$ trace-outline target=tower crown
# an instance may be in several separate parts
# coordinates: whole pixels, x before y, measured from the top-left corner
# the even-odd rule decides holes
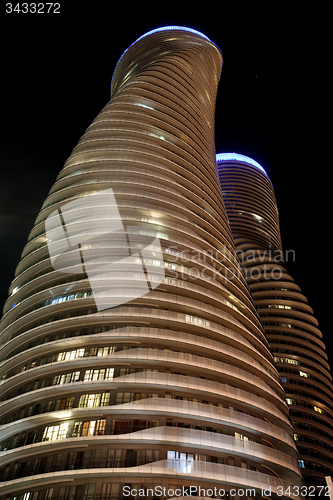
[[[149,31],[142,35],[125,50],[119,59],[113,74],[111,84],[111,98],[121,88],[124,83],[128,83],[132,77],[158,61],[164,60],[172,54],[183,53],[188,50],[197,52],[198,46],[202,51],[201,63],[208,63],[214,74],[212,81],[215,94],[222,67],[222,55],[220,50],[207,36],[200,32],[191,28],[176,26],[166,26]],[[207,72],[211,75],[211,70]]]
[[[222,161],[236,161],[250,164],[258,168],[267,175],[267,174],[263,167],[257,162],[251,158],[247,156],[237,153],[232,152],[234,153],[221,153],[216,155],[216,160],[217,162]]]

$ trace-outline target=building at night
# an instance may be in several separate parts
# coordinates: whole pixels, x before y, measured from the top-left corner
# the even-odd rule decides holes
[[[287,251],[284,255],[281,241],[278,211],[272,184],[264,169],[255,161],[248,157],[233,153],[217,154],[217,166],[226,210],[240,262],[278,369],[285,392],[291,420],[294,428],[294,437],[299,453],[299,461],[305,485],[326,485],[325,476],[333,476],[333,395],[332,378],[321,331],[306,298],[286,269],[287,260],[295,257]]]
[[[236,254],[216,172],[214,133],[215,100],[222,64],[221,50],[205,36],[188,28],[168,27],[145,34],[129,47],[121,57],[113,75],[110,101],[86,130],[63,167],[37,217],[16,270],[1,323],[0,406],[0,500],[112,500],[137,497],[144,489],[146,498],[168,498],[181,495],[245,498],[255,495],[282,498],[292,497],[292,488],[301,486],[301,472],[285,397],[277,369]],[[312,414],[325,418],[324,403],[317,402],[322,412]],[[322,345],[313,323],[315,344]],[[304,373],[315,373],[301,364]]]

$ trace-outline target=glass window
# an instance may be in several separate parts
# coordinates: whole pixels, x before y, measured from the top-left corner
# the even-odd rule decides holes
[[[114,368],[106,368],[108,369],[102,368],[104,369],[94,369],[86,370],[85,373],[84,377],[84,381],[89,381],[102,380],[106,379],[108,380],[113,378],[114,372]]]
[[[94,500],[95,484],[86,484],[84,487],[84,499],[87,500]]]
[[[110,393],[103,393],[101,394],[85,394],[80,396],[79,404],[78,407],[80,408],[87,407],[89,408],[99,406],[105,406],[109,404],[110,397]]]
[[[111,483],[103,483],[102,486],[102,491],[101,500],[118,499],[120,490],[120,483],[113,482]]]
[[[67,438],[66,437],[69,425],[68,421],[59,425],[46,427],[43,434],[43,441],[55,440]]]
[[[295,403],[294,402],[292,399],[288,398],[285,399],[287,400],[285,400],[287,404],[291,405]]]
[[[106,421],[104,420],[98,420],[96,421],[83,421],[75,422],[72,436],[75,437],[83,436],[104,435],[105,431],[105,427]]]
[[[53,379],[52,385],[60,385],[75,382],[79,381],[80,375],[80,371],[76,371],[76,372],[67,373],[67,374],[58,375],[55,377]]]

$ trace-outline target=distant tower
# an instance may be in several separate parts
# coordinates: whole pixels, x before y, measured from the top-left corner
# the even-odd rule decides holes
[[[35,222],[11,286],[1,325],[0,408],[1,414],[1,499],[40,500],[116,500],[141,491],[153,499],[198,493],[199,486],[208,490],[204,496],[222,496],[231,489],[254,488],[259,499],[263,488],[276,494],[302,482],[283,391],[269,347],[236,257],[216,172],[214,136],[215,99],[222,63],[221,51],[205,36],[190,29],[171,27],[156,30],[138,39],[120,58],[112,79],[111,100],[85,132],[60,173]]]
[[[274,357],[285,390],[299,455],[299,462],[306,485],[326,485],[325,476],[333,476],[333,395],[332,378],[322,337],[312,310],[300,289],[286,270],[283,255],[280,233],[278,212],[272,184],[265,171],[257,162],[243,155],[233,153],[217,154],[217,166],[226,210],[237,249],[246,278]]]

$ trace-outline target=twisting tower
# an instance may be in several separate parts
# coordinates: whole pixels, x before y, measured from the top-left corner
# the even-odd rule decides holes
[[[138,39],[121,57],[113,75],[111,99],[83,135],[59,175],[36,220],[12,283],[1,326],[1,475],[1,499],[75,499],[98,500],[117,499],[140,489],[148,489],[147,497],[163,487],[161,498],[173,496],[172,491],[196,493],[193,488],[255,488],[259,497],[263,488],[270,488],[274,498],[279,488],[300,484],[300,473],[282,386],[244,278],[238,264],[216,174],[214,138],[215,98],[223,59],[218,48],[202,34],[186,28],[169,27],[153,31]],[[93,203],[102,191],[109,195],[112,190],[123,226],[109,238],[100,212]],[[85,255],[97,247],[105,264],[112,244],[113,264],[92,285]],[[142,295],[137,293],[146,275],[154,283],[154,267],[159,268],[162,261],[152,258],[161,248],[165,280]],[[123,259],[127,244],[134,242],[145,263],[146,273],[134,273],[135,263]],[[149,259],[144,257],[145,236],[155,238]],[[97,295],[102,302],[118,296],[118,305],[97,307]],[[60,271],[53,249],[63,258]],[[76,247],[67,242],[76,238]]]
[[[233,153],[217,154],[217,167],[223,195],[225,207],[241,264],[268,340],[285,390],[299,455],[299,461],[305,485],[326,485],[325,476],[333,476],[333,390],[329,364],[318,323],[305,297],[286,269],[281,242],[278,211],[272,184],[265,171],[257,162],[248,157]]]

